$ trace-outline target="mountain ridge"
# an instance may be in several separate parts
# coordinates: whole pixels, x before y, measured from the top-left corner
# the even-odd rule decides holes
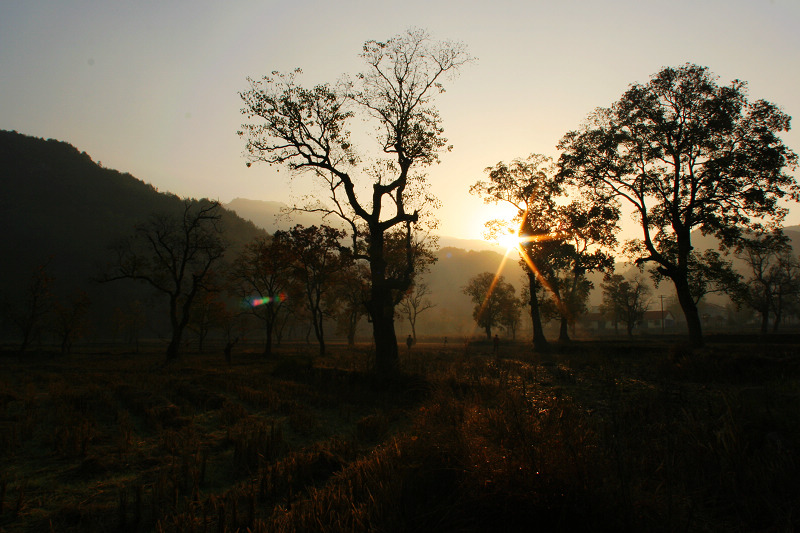
[[[39,267],[46,266],[48,276],[53,278],[53,293],[60,298],[81,290],[89,295],[96,319],[108,321],[116,307],[135,300],[148,302],[153,296],[139,284],[119,282],[101,285],[91,282],[111,259],[110,246],[116,241],[129,235],[153,213],[174,212],[183,207],[183,199],[173,194],[160,192],[153,186],[126,173],[103,167],[86,153],[63,141],[38,138],[0,129],[0,227],[4,228],[2,243],[7,257],[13,257],[13,261],[0,261],[0,301],[6,309],[19,301],[33,274]],[[225,236],[234,251],[265,231],[224,208],[221,213]],[[109,330],[107,324],[100,329]]]

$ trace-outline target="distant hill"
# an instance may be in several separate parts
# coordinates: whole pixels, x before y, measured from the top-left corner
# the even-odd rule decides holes
[[[278,230],[288,230],[298,224],[305,226],[319,225],[323,223],[322,217],[318,214],[295,211],[290,213],[290,207],[282,202],[236,198],[223,206],[234,212],[244,219],[248,220],[271,234]],[[336,221],[332,219],[323,222],[329,225],[336,226]]]
[[[9,131],[0,131],[0,225],[3,229],[2,236],[3,259],[0,263],[0,304],[13,305],[36,267],[47,264],[47,271],[55,280],[55,291],[65,294],[84,289],[90,294],[93,308],[100,317],[108,317],[114,305],[122,305],[130,298],[149,298],[149,292],[127,287],[125,281],[99,286],[89,281],[109,259],[109,244],[132,233],[136,225],[146,220],[151,213],[173,211],[181,208],[183,200],[172,194],[159,192],[156,188],[128,174],[102,167],[87,154],[64,142],[36,138]],[[222,217],[226,240],[236,249],[265,232],[231,211],[225,210]]]
[[[478,331],[472,316],[474,303],[461,290],[468,284],[469,279],[482,272],[497,272],[515,287],[518,297],[523,286],[523,272],[516,258],[510,258],[504,262],[502,254],[489,250],[468,250],[452,247],[443,247],[436,253],[438,260],[424,277],[431,289],[430,299],[438,305],[424,313],[424,323],[417,327],[418,335],[425,335],[434,338],[442,338],[447,335],[468,336]],[[401,333],[406,334],[409,327],[398,319]],[[529,320],[525,320],[523,315],[523,329],[529,329]]]
[[[438,260],[423,277],[432,290],[430,298],[437,306],[421,314],[417,329],[418,335],[437,337],[459,333],[470,335],[475,328],[472,312],[473,305],[461,290],[473,276],[485,271],[496,272],[502,261],[502,248],[484,240],[461,239],[439,235],[439,249],[436,254]],[[291,211],[287,203],[236,198],[224,206],[271,233],[277,230],[287,230],[297,224],[306,226],[323,224],[336,225],[338,221],[333,219],[323,221],[319,214]],[[522,287],[521,281],[522,271],[515,257],[505,262],[503,276],[517,288],[518,294]],[[397,318],[398,335],[405,336],[410,328],[402,319]]]
[[[320,214],[292,211],[289,205],[282,202],[236,198],[223,206],[235,212],[241,217],[252,222],[257,226],[264,229],[270,233],[280,230],[289,230],[297,224],[307,226],[324,224],[341,227],[341,223],[334,217],[329,217],[324,220]],[[464,239],[446,236],[439,236],[439,248],[451,247],[466,250],[487,250],[502,253],[502,249],[497,245],[481,239]]]
[[[120,238],[131,234],[136,225],[153,213],[179,209],[183,200],[173,194],[160,192],[154,187],[126,173],[102,167],[87,154],[64,142],[36,138],[9,131],[0,131],[0,217],[3,258],[0,262],[0,306],[7,308],[19,301],[34,269],[46,263],[49,274],[55,279],[54,291],[58,297],[82,289],[89,294],[96,319],[96,335],[107,335],[114,312],[134,301],[144,302],[152,316],[160,315],[162,303],[146,287],[126,282],[99,285],[90,281],[109,259],[109,245]],[[424,276],[431,289],[430,299],[437,305],[419,318],[418,333],[431,339],[472,335],[476,330],[472,316],[472,303],[461,291],[471,277],[484,271],[497,272],[503,260],[502,249],[488,242],[439,236],[438,260]],[[302,224],[308,226],[321,223],[321,217],[307,213],[288,213],[288,206],[280,202],[252,200],[238,198],[224,206],[223,221],[232,254],[257,236]],[[522,271],[515,256],[504,263],[502,274],[519,292],[524,284]],[[693,241],[696,249],[717,248],[717,240],[697,233]],[[800,249],[800,225],[785,228],[796,250]],[[396,321],[399,336],[405,336],[410,328],[399,316]],[[145,335],[163,335],[167,330],[163,324],[150,329]],[[674,291],[668,281],[660,287],[658,293],[669,295]],[[602,295],[596,289],[590,297],[590,305],[598,304]],[[593,274],[589,276],[598,290],[603,274]],[[525,331],[531,327],[524,314],[522,324]],[[620,264],[618,272],[630,268]]]

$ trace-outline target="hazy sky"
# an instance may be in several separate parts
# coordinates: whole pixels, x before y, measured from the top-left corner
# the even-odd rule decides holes
[[[0,129],[67,141],[108,167],[125,171],[159,188],[182,196],[209,197],[227,202],[236,197],[287,202],[307,191],[307,176],[290,185],[287,172],[261,165],[245,168],[243,140],[235,134],[243,120],[238,92],[247,89],[246,79],[301,66],[305,83],[334,82],[343,73],[357,73],[362,67],[358,54],[365,39],[384,40],[411,27],[426,28],[434,38],[463,41],[478,61],[466,67],[437,102],[452,149],[429,173],[434,192],[442,201],[441,234],[476,239],[492,214],[468,190],[488,166],[534,152],[557,156],[555,145],[564,133],[577,127],[595,107],[611,105],[634,82],[645,82],[662,67],[691,62],[707,66],[727,85],[734,77],[748,81],[751,99],[767,98],[790,115],[800,117],[800,0],[591,1],[587,0],[473,1],[408,0],[398,1],[146,1],[3,0],[0,4]],[[796,151],[800,151],[800,132],[792,131],[783,138]],[[800,224],[800,205],[786,223]]]

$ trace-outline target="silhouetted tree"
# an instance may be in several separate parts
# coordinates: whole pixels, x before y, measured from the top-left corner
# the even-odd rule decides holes
[[[429,298],[431,292],[429,286],[424,282],[417,282],[404,294],[398,306],[399,313],[408,320],[411,327],[413,340],[416,344],[417,339],[416,326],[417,319],[420,314],[436,306]]]
[[[245,124],[240,134],[246,136],[250,160],[285,165],[295,172],[307,171],[324,182],[330,194],[330,206],[314,208],[341,217],[351,229],[353,256],[368,262],[370,267],[370,295],[366,304],[372,323],[376,349],[376,369],[380,372],[395,372],[398,364],[398,348],[394,325],[394,294],[405,292],[411,284],[414,271],[411,237],[423,208],[434,200],[426,191],[426,181],[418,170],[438,161],[438,154],[447,147],[438,113],[432,104],[433,95],[444,91],[443,80],[470,59],[460,44],[432,42],[423,31],[410,31],[384,42],[367,41],[360,56],[367,62],[367,71],[334,86],[322,84],[308,90],[295,83],[299,70],[287,75],[275,73],[258,81],[250,80],[251,88],[241,94],[244,104],[243,114],[256,123]],[[362,118],[377,121],[377,145],[380,155],[373,163],[359,169],[363,157],[352,144],[350,125],[352,119]],[[397,227],[403,228],[406,235],[406,256],[396,275],[390,275],[386,252],[386,233]]]
[[[776,323],[783,314],[779,306],[783,306],[788,294],[796,291],[793,287],[798,281],[796,262],[792,256],[788,238],[780,231],[775,232],[751,234],[737,246],[737,256],[745,262],[749,270],[746,277],[731,291],[731,296],[737,303],[746,305],[756,310],[761,316],[761,334],[767,334],[770,314],[774,314]],[[786,293],[781,295],[782,290]]]
[[[89,333],[90,325],[88,314],[91,302],[87,294],[82,291],[78,291],[67,298],[66,301],[57,301],[54,306],[54,331],[59,340],[62,355],[70,355],[74,342],[84,337]]]
[[[201,354],[204,349],[204,343],[210,332],[216,328],[222,328],[227,318],[227,306],[225,302],[220,299],[220,293],[216,290],[209,291],[205,289],[197,299],[191,310],[189,323],[187,325],[190,330],[194,333],[198,343],[198,350]]]
[[[549,320],[559,320],[559,342],[570,342],[568,327],[574,327],[578,317],[586,312],[589,295],[594,285],[583,275],[576,275],[567,268],[555,269],[550,285],[552,291],[548,293],[549,298],[544,301],[542,307],[542,314]]]
[[[44,264],[34,270],[25,288],[21,300],[13,302],[5,302],[5,313],[7,322],[19,333],[21,339],[19,351],[20,355],[24,354],[34,340],[40,339],[52,309],[53,298],[52,291],[53,278],[47,273],[48,265]]]
[[[520,322],[521,310],[525,303],[523,300],[512,296],[504,300],[500,312],[500,317],[499,322],[502,327],[511,334],[512,340],[516,340],[516,333]]]
[[[267,356],[272,354],[273,336],[279,323],[280,315],[287,313],[286,304],[292,290],[293,259],[285,239],[260,237],[246,246],[242,253],[237,257],[232,266],[230,276],[232,290],[240,298],[245,309],[264,323],[266,339],[264,352]]]
[[[797,201],[800,191],[794,177],[784,172],[784,167],[794,168],[798,157],[783,144],[778,134],[789,129],[790,117],[767,101],[748,102],[744,82],[736,80],[727,86],[719,86],[708,68],[687,64],[677,68],[663,68],[646,85],[635,84],[610,108],[596,110],[580,130],[569,132],[561,141],[560,173],[609,203],[623,199],[633,206],[643,232],[641,263],[654,262],[662,275],[672,280],[687,322],[692,344],[702,345],[701,321],[690,287],[692,231],[697,229],[720,238],[724,243],[733,244],[746,229],[758,226],[753,219],[767,218],[780,222],[787,210],[777,200],[787,195]]]
[[[123,342],[133,345],[136,353],[139,353],[139,347],[140,333],[142,328],[146,323],[145,305],[140,300],[134,300],[130,302],[127,302],[125,308],[115,307],[113,318],[116,332],[123,335]]]
[[[530,313],[532,322],[534,350],[546,350],[547,344],[543,329],[537,294],[541,285],[549,286],[548,276],[552,273],[552,260],[561,244],[558,232],[556,199],[563,193],[563,179],[556,175],[550,159],[543,155],[531,154],[526,160],[517,159],[509,163],[499,162],[493,167],[486,168],[487,180],[480,180],[470,187],[470,193],[480,195],[486,203],[506,204],[515,208],[516,212],[511,229],[506,221],[490,221],[486,223],[491,234],[496,236],[510,231],[520,238],[519,248],[529,285],[528,290]]]
[[[699,305],[703,298],[708,294],[721,293],[729,293],[739,282],[741,276],[736,272],[731,261],[725,258],[716,250],[709,249],[702,252],[692,251],[689,255],[688,263],[689,267],[688,276],[689,289],[695,305]],[[666,278],[659,269],[651,269],[650,274],[657,288]],[[641,248],[641,241],[635,241],[632,246]]]
[[[354,262],[349,264],[341,274],[339,281],[334,288],[338,305],[335,313],[337,320],[337,331],[345,333],[349,346],[354,345],[356,332],[359,321],[367,313],[366,302],[369,297],[369,271],[366,264]]]
[[[586,277],[587,272],[606,271],[613,268],[614,258],[605,250],[616,245],[615,230],[619,212],[614,206],[580,199],[558,207],[556,211],[556,223],[562,244],[555,249],[551,261],[553,271],[551,285],[554,301],[560,320],[559,341],[569,341],[568,326],[574,325],[578,315],[585,313],[589,294],[594,285]]]
[[[501,163],[486,169],[489,180],[476,182],[470,189],[471,193],[481,195],[486,203],[505,203],[517,208],[512,234],[518,237],[523,266],[529,277],[528,296],[537,293],[537,285],[543,285],[550,291],[561,319],[560,340],[569,340],[567,325],[574,322],[575,315],[581,308],[581,294],[585,293],[585,273],[608,268],[614,261],[603,249],[615,245],[614,230],[619,214],[618,209],[590,196],[581,199],[581,191],[571,191],[570,197],[578,198],[566,205],[558,201],[567,193],[563,176],[556,173],[549,158],[532,153],[526,160],[514,160],[511,164]],[[530,302],[534,347],[541,350],[546,346],[537,299],[531,298]],[[493,235],[509,231],[507,222],[491,221],[487,225]]]
[[[275,239],[285,239],[293,268],[292,274],[299,284],[305,299],[305,304],[309,312],[314,333],[319,345],[320,355],[325,356],[324,319],[332,314],[327,309],[328,300],[334,289],[339,275],[352,260],[349,254],[340,253],[341,241],[345,236],[345,232],[326,225],[306,227],[299,225],[287,232],[276,232]]]
[[[628,280],[625,276],[618,274],[607,274],[602,282],[603,296],[603,302],[601,308],[604,313],[611,317],[615,324],[619,322],[625,323],[628,336],[632,337],[633,328],[641,322],[651,302],[650,296],[652,292],[650,288],[645,282],[640,274]]]
[[[492,328],[502,324],[503,316],[509,306],[514,306],[517,301],[515,297],[515,288],[510,284],[506,282],[503,276],[498,276],[490,272],[483,272],[471,278],[466,286],[462,288],[463,293],[470,297],[474,305],[473,316],[478,326],[484,329],[488,340],[491,340]]]
[[[773,327],[773,332],[777,332],[780,324],[786,315],[796,315],[800,309],[800,262],[797,256],[793,254],[791,250],[787,250],[778,257],[778,281],[774,296],[773,314],[774,318]]]
[[[220,206],[218,202],[205,200],[198,201],[186,200],[180,213],[161,213],[152,215],[148,221],[138,226],[133,236],[115,246],[116,257],[108,272],[100,279],[105,282],[124,279],[130,279],[143,282],[168,298],[171,338],[166,353],[167,360],[178,358],[183,333],[190,319],[195,298],[208,284],[212,268],[223,256],[225,250],[220,223]]]

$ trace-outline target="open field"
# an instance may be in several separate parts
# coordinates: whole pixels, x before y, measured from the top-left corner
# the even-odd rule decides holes
[[[187,354],[174,364],[164,366],[162,354],[85,353],[64,357],[47,355],[0,356],[0,531],[574,531],[792,531],[800,527],[800,344],[794,339],[772,342],[718,337],[696,353],[672,343],[576,342],[535,358],[527,345],[504,345],[496,358],[487,345],[419,345],[402,352],[403,377],[381,378],[369,373],[369,347],[332,346],[328,357],[315,357],[316,346],[284,347],[271,359],[255,353],[235,353],[230,366],[220,353]]]

